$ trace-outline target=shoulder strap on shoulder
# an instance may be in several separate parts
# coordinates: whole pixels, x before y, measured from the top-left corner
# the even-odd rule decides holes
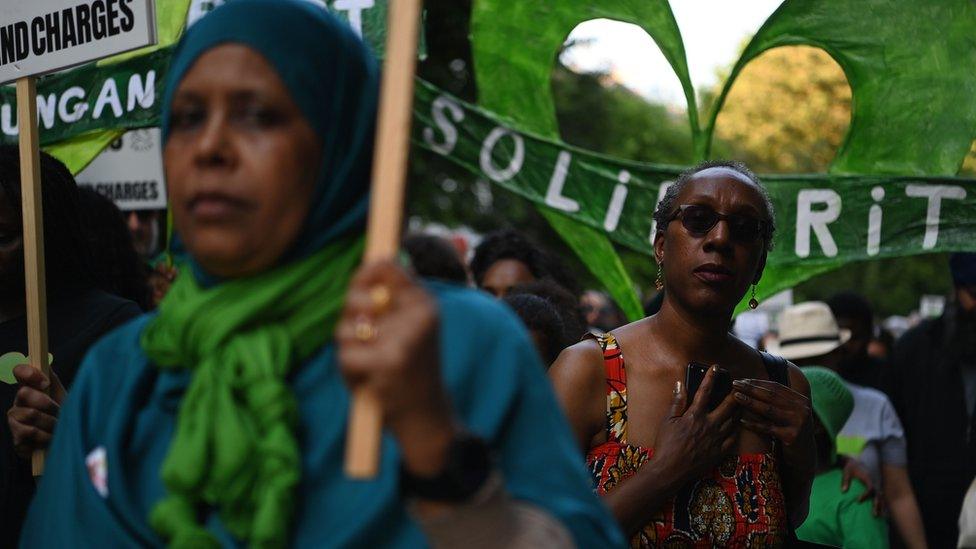
[[[770,379],[787,387],[790,387],[789,374],[789,366],[787,361],[783,358],[777,355],[773,355],[765,352],[760,352],[761,357]]]

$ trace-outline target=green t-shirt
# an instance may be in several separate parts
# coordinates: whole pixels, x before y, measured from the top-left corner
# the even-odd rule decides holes
[[[809,513],[804,523],[796,531],[797,538],[803,541],[845,548],[874,548],[887,549],[889,545],[887,524],[883,518],[875,517],[872,513],[872,505],[870,501],[860,502],[856,501],[866,489],[864,485],[858,481],[854,480],[846,494],[841,491],[842,469],[836,468],[815,476],[810,498]]]

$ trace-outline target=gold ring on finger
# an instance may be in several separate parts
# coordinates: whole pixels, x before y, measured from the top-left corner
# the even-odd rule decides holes
[[[374,286],[369,290],[369,295],[374,311],[379,312],[384,312],[392,300],[391,292],[388,286],[381,284]]]
[[[365,316],[361,316],[356,319],[354,326],[354,336],[359,342],[366,343],[373,341],[378,335],[378,329],[373,321]]]

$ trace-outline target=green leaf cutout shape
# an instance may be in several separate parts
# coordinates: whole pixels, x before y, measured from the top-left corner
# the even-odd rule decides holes
[[[16,366],[29,363],[28,357],[18,352],[8,352],[0,356],[0,381],[12,385],[18,384],[13,374],[13,370]],[[53,364],[53,355],[48,352],[48,365]]]

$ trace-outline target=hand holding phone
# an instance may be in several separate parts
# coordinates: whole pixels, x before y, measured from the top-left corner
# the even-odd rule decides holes
[[[711,411],[718,407],[732,391],[732,378],[730,374],[727,370],[720,368],[716,371],[707,405],[707,409]],[[710,367],[705,364],[693,361],[688,364],[686,374],[687,401],[689,405],[694,402],[695,396],[705,377]]]

